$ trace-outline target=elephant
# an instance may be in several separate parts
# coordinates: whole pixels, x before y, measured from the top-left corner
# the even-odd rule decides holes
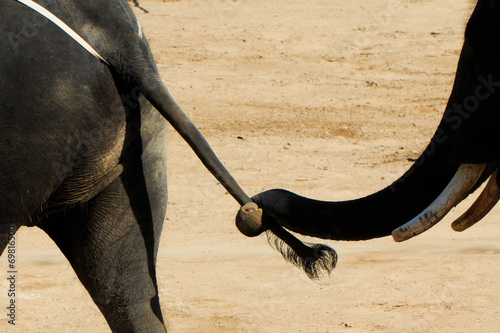
[[[450,210],[489,179],[483,191],[472,206],[451,225],[455,231],[463,231],[482,219],[500,199],[499,179],[500,154],[498,150],[500,139],[498,128],[500,121],[500,46],[496,38],[500,36],[500,2],[495,0],[478,0],[467,24],[452,91],[442,118],[431,140],[421,155],[403,175],[389,186],[373,194],[354,200],[330,202],[303,197],[283,189],[267,190],[252,197],[252,202],[242,207],[237,215],[237,224],[241,230],[250,236],[257,235],[272,225],[277,224],[289,230],[300,234],[324,239],[354,241],[365,240],[392,235],[395,241],[403,241],[422,233],[441,221]]]
[[[251,201],[218,159],[201,133],[170,94],[161,80],[148,43],[136,18],[126,0],[77,1],[73,0],[1,0],[0,6],[0,175],[0,252],[4,251],[20,226],[39,227],[54,241],[67,259],[114,332],[166,332],[160,305],[155,268],[159,241],[167,206],[166,152],[167,120],[186,141],[211,173],[242,206]],[[335,251],[325,246],[307,247],[277,224],[269,230],[298,251],[299,258],[291,254],[290,260],[309,266],[319,258],[315,253],[335,258]]]

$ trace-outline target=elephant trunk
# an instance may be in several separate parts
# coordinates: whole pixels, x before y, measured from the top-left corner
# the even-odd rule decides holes
[[[500,107],[500,69],[494,55],[500,54],[500,49],[491,36],[500,31],[499,25],[491,18],[500,10],[500,6],[493,6],[487,1],[479,1],[467,25],[464,43],[458,65],[453,89],[443,118],[428,147],[410,169],[390,186],[376,193],[360,199],[340,202],[328,202],[305,198],[284,190],[269,190],[251,198],[262,210],[262,225],[274,222],[290,230],[306,235],[335,240],[361,240],[392,235],[396,241],[402,241],[421,233],[434,225],[499,167],[500,156],[493,148],[500,144],[497,128],[500,118],[498,111]],[[495,174],[483,194],[467,214],[452,225],[457,230],[463,230],[481,219],[500,199],[500,190],[498,186],[498,178]],[[243,223],[251,217],[238,217]],[[254,228],[259,224],[253,221]]]
[[[273,221],[290,230],[305,235],[334,240],[362,240],[391,235],[398,241],[406,240],[428,229],[441,220],[450,210],[467,196],[483,174],[486,164],[462,164],[450,157],[450,142],[440,126],[426,150],[408,171],[391,185],[381,191],[360,199],[338,202],[331,202],[309,199],[281,189],[266,191],[255,196],[251,199],[263,210],[262,221],[264,225]]]

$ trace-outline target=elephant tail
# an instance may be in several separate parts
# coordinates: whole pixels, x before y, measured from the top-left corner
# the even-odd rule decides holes
[[[162,81],[156,68],[155,63],[145,39],[141,36],[135,35],[129,42],[128,46],[121,49],[118,58],[108,57],[110,69],[120,76],[123,80],[139,88],[141,93],[174,128],[189,145],[204,165],[218,181],[241,206],[252,203],[252,199],[246,194],[220,161],[202,134],[172,96]],[[337,255],[335,251],[326,245],[306,245],[296,238],[277,223],[271,220],[266,223],[259,222],[251,232],[246,231],[241,221],[237,219],[236,224],[239,230],[246,236],[255,236],[266,231],[269,243],[281,253],[285,259],[303,270],[310,278],[315,279],[325,275],[330,275],[337,262]],[[254,214],[245,214],[246,218]],[[258,207],[254,212],[259,212]]]
[[[220,161],[202,134],[170,94],[158,74],[140,78],[141,91],[148,100],[174,128],[190,146],[205,166],[236,201],[241,205],[252,203],[252,201],[245,193]],[[317,279],[330,274],[337,264],[337,253],[328,246],[320,244],[304,244],[278,224],[271,221],[257,225],[254,234],[245,233],[238,219],[236,224],[241,232],[248,236],[255,236],[266,231],[269,243],[282,254],[285,259],[301,269],[312,279]]]

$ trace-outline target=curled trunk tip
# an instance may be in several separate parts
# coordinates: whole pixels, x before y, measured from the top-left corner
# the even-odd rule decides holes
[[[248,237],[254,237],[259,235],[267,229],[263,226],[262,219],[263,211],[253,202],[249,202],[241,207],[237,214],[235,222],[238,229],[242,234]]]

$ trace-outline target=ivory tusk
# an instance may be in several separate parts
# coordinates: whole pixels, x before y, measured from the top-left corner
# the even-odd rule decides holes
[[[393,239],[397,242],[401,242],[420,234],[427,230],[439,222],[450,210],[464,199],[468,195],[470,190],[475,184],[481,175],[487,164],[462,164],[450,182],[439,196],[425,209],[418,215],[410,221],[392,232]]]
[[[482,219],[495,205],[500,199],[500,189],[498,185],[497,180],[498,168],[491,176],[487,184],[482,192],[471,207],[462,215],[456,220],[452,224],[452,229],[456,231],[463,231],[467,229]]]

